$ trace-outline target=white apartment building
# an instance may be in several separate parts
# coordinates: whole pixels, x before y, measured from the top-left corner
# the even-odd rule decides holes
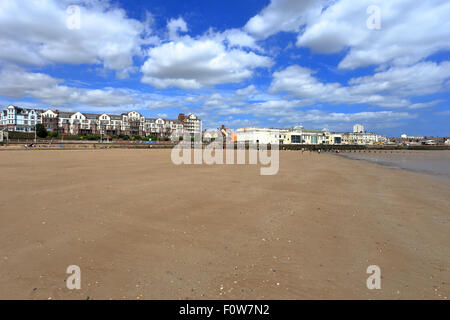
[[[104,135],[111,135],[113,134],[118,135],[121,133],[122,125],[122,117],[118,115],[111,115],[104,113],[99,116],[97,121],[98,125],[98,130],[99,134]],[[95,123],[92,123],[92,126],[95,126]]]
[[[34,132],[36,124],[41,123],[41,116],[42,110],[37,109],[23,108],[18,107],[10,105],[6,109],[1,111],[0,124],[0,128],[5,128],[9,131],[26,132]]]
[[[149,135],[161,136],[165,137],[169,137],[172,132],[181,132],[183,128],[183,124],[178,120],[171,119],[155,118],[147,118],[145,121],[145,132]]]
[[[387,137],[385,136],[379,135],[375,133],[365,132],[361,133],[344,133],[342,136],[342,143],[344,144],[355,145],[369,145],[377,143],[383,143],[387,141]]]
[[[189,114],[187,117],[183,114],[179,114],[178,119],[182,124],[183,125],[183,129],[192,135],[199,134],[199,136],[202,132],[202,123],[200,119],[194,114]]]
[[[61,112],[57,110],[48,110],[42,113],[42,122],[48,131],[56,131],[60,133],[73,134],[120,135],[119,134],[146,136],[150,136],[169,137],[174,130],[180,132],[185,129],[189,132],[196,132],[201,130],[201,121],[193,114],[186,118],[184,122],[187,128],[184,127],[183,122],[178,119],[147,118],[138,112],[133,111],[119,115],[82,113],[80,112]]]
[[[261,144],[279,144],[282,135],[287,133],[289,131],[285,129],[278,129],[260,128],[250,127],[248,128],[241,128],[236,130],[236,139],[238,143]]]

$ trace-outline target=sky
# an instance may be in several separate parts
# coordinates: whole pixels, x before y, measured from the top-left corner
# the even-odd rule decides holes
[[[251,126],[275,128],[287,128],[298,125],[313,129],[328,129],[332,131],[350,131],[355,123],[363,124],[366,130],[390,136],[411,135],[450,136],[450,2],[446,0],[415,1],[411,0],[234,0],[221,1],[201,0],[151,0],[145,1],[93,0],[0,0],[0,108],[12,105],[45,109],[117,114],[135,110],[147,117],[177,118],[178,113],[194,113],[202,119],[204,129],[215,129],[223,125],[232,129]]]

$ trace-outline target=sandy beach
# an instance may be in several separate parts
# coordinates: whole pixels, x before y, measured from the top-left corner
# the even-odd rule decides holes
[[[305,153],[289,151],[280,152],[279,173],[272,176],[261,176],[258,165],[173,165],[168,150],[110,150],[51,151],[0,151],[1,184],[0,188],[0,299],[347,299],[450,299],[450,182],[425,174],[390,168],[329,154]],[[66,267],[77,264],[81,269],[82,290],[66,289]],[[381,290],[368,290],[366,268],[370,265],[379,265],[382,277]]]

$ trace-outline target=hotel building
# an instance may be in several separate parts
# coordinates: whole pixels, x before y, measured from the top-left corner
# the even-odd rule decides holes
[[[0,129],[6,129],[7,131],[28,132],[34,132],[36,124],[41,123],[41,116],[42,110],[37,109],[23,108],[11,105],[4,110],[0,110]]]

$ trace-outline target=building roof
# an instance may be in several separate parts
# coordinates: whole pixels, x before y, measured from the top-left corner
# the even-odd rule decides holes
[[[61,110],[58,115],[61,118],[69,118],[75,113],[73,112],[63,112],[65,111],[61,112]]]
[[[82,114],[88,119],[97,119],[100,115],[100,114],[84,113]]]
[[[27,108],[19,107],[11,105],[7,108],[13,107],[19,115],[20,114],[26,114],[30,112],[30,111],[34,111],[38,113],[40,113],[44,112],[43,110],[35,108]]]

